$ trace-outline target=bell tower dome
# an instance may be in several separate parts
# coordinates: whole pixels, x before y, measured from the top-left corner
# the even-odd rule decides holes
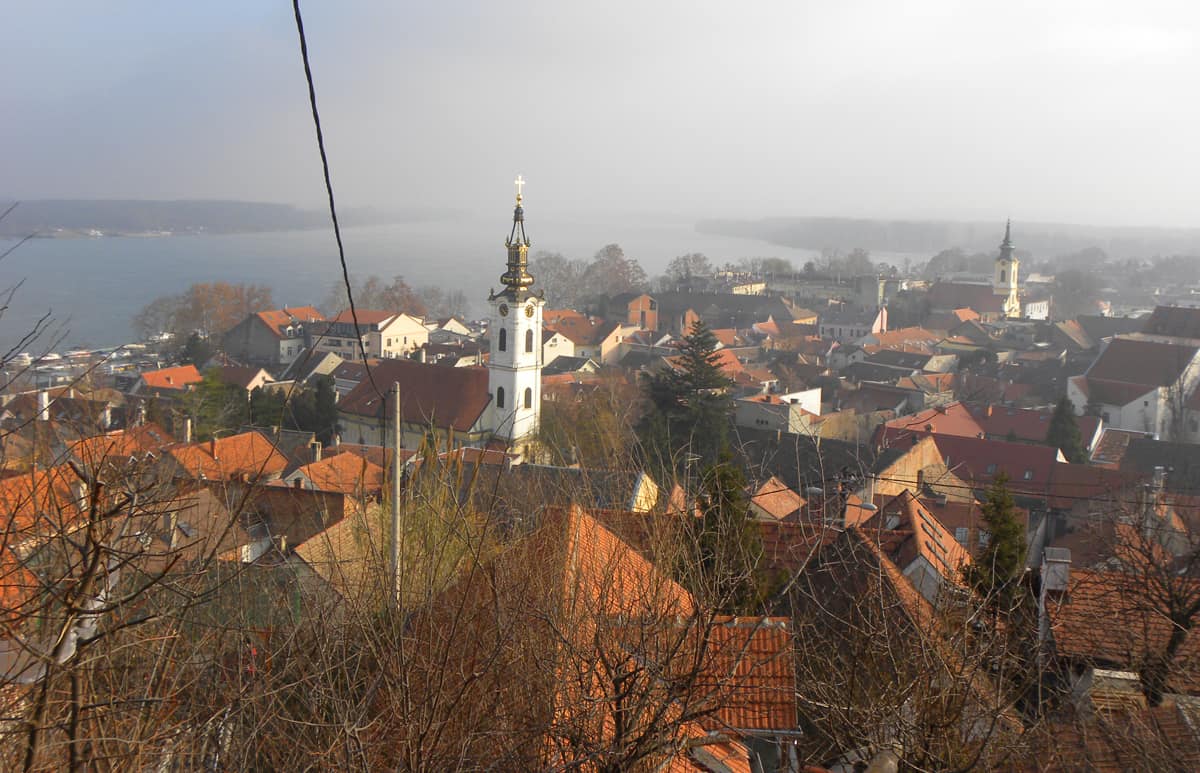
[[[507,249],[506,271],[500,277],[502,289],[489,295],[490,312],[489,325],[490,352],[489,363],[489,388],[492,396],[490,425],[494,437],[514,444],[531,439],[536,433],[540,419],[543,299],[542,294],[531,290],[535,278],[528,273],[528,254],[530,243],[525,231],[523,200],[524,179],[519,175],[515,181],[516,197],[511,233],[504,243]]]

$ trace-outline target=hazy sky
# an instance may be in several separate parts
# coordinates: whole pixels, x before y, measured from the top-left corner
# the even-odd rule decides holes
[[[434,206],[479,212],[507,208],[514,174],[526,176],[528,203],[542,213],[629,212],[691,216],[825,215],[970,218],[1200,226],[1200,4],[1132,2],[726,2],[358,2],[308,0],[303,9],[336,190],[344,205]],[[320,206],[323,192],[290,2],[259,0],[7,3],[0,30],[0,197],[241,198]]]

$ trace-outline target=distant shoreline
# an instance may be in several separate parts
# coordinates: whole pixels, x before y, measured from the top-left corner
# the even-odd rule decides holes
[[[39,200],[19,202],[0,223],[0,239],[23,239],[32,236],[42,239],[142,238],[208,235],[242,235],[315,230],[328,227],[331,221],[326,210],[304,210],[290,205],[226,200],[141,201],[137,200]],[[445,220],[458,214],[451,210],[415,209],[384,211],[371,208],[351,208],[338,213],[344,227],[397,225]]]

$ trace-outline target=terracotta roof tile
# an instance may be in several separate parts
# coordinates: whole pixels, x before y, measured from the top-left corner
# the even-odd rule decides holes
[[[349,453],[340,453],[300,467],[293,474],[301,474],[308,478],[316,490],[334,492],[356,496],[372,496],[381,493],[385,485],[385,472],[384,468],[369,461],[364,457]]]
[[[709,638],[703,675],[699,681],[700,687],[710,689],[721,698],[718,710],[702,723],[709,728],[756,732],[771,731],[793,731],[797,728],[796,693],[796,671],[792,646],[793,638],[790,624],[786,618],[717,617],[706,631]]]
[[[255,316],[278,338],[283,338],[287,327],[296,323],[305,324],[320,321],[324,321],[325,317],[320,311],[310,306],[302,306],[257,312]]]
[[[172,447],[167,452],[175,461],[183,474],[197,478],[221,481],[236,480],[240,478],[255,479],[266,479],[277,477],[288,465],[287,457],[276,449],[269,439],[257,431],[250,431],[209,441]]]
[[[141,381],[143,386],[148,389],[173,390],[184,391],[190,385],[198,383],[204,378],[193,364],[180,366],[141,373]]]
[[[1086,375],[1093,388],[1096,382],[1110,383],[1114,385],[1134,385],[1142,390],[1140,394],[1158,386],[1170,386],[1178,379],[1186,367],[1196,357],[1198,346],[1137,338],[1114,338],[1106,349],[1087,371]]]
[[[1154,592],[1137,573],[1092,571],[1072,568],[1066,595],[1050,601],[1048,609],[1056,653],[1061,657],[1128,670],[1137,670],[1149,652],[1162,652],[1173,628],[1151,596]],[[1200,690],[1200,637],[1188,635],[1173,662],[1169,683],[1175,691],[1194,693]]]

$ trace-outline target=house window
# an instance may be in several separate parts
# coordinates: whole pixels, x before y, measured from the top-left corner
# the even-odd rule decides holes
[[[980,530],[979,535],[979,545],[981,548],[985,547],[989,544],[990,540],[990,532],[984,530]]]
[[[498,351],[506,351],[507,347],[507,333],[506,329],[502,328],[499,332],[498,341]]]
[[[528,409],[532,408],[532,389],[527,387],[524,393],[524,407]]]
[[[996,463],[992,463],[987,465],[986,472],[987,474],[991,475],[995,474],[997,467]]]
[[[967,546],[968,536],[968,529],[965,527],[955,527],[955,540],[965,547]]]
[[[1143,403],[1144,408],[1149,406],[1149,404],[1148,400],[1143,401]]]
[[[531,329],[526,331],[525,336],[525,352],[529,353],[533,352],[534,336],[533,330]]]
[[[1023,479],[1026,480],[1032,480],[1034,475],[1033,470],[1029,469],[1024,470]]]
[[[498,387],[496,395],[496,403],[498,408],[505,408],[505,393],[503,387]]]

